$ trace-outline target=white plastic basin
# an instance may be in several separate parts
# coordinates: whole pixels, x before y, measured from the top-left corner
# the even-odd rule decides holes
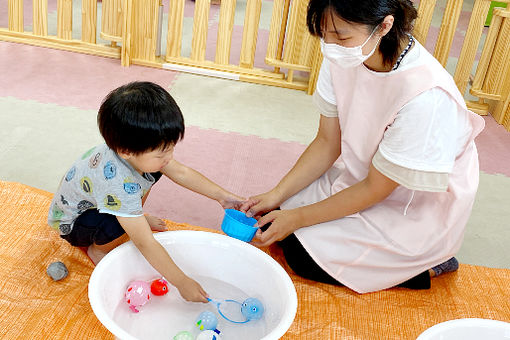
[[[464,319],[460,319],[447,321],[433,326],[422,333],[416,340],[506,340],[510,339],[510,323],[494,320],[474,318],[468,318]]]
[[[257,338],[266,340],[277,339],[284,335],[294,320],[297,308],[297,297],[294,285],[285,270],[273,259],[265,253],[250,244],[223,235],[197,231],[169,231],[155,234],[155,238],[165,247],[175,262],[188,275],[198,281],[213,299],[226,299],[230,296],[214,296],[220,294],[227,295],[242,292],[244,297],[256,297],[264,304],[265,310],[264,317],[256,322],[264,323],[263,329],[257,329],[258,333]],[[94,269],[89,282],[89,300],[95,314],[99,320],[113,335],[123,340],[146,339],[171,339],[179,331],[192,329],[194,322],[193,313],[206,306],[213,311],[211,304],[185,302],[174,287],[170,287],[170,292],[165,296],[152,298],[146,305],[141,307],[141,313],[128,313],[124,300],[124,295],[127,285],[134,280],[150,280],[159,276],[132,243],[128,242],[111,251]],[[149,317],[151,321],[139,321],[152,313],[150,304],[158,305],[159,310]],[[243,328],[248,336],[252,333],[249,328],[261,326],[251,321]],[[123,320],[119,320],[119,310],[126,314]],[[222,332],[223,340],[231,338],[228,333]],[[238,294],[229,298],[240,299],[244,298]],[[225,327],[231,327],[224,322],[220,320]],[[222,286],[227,287],[222,292]]]

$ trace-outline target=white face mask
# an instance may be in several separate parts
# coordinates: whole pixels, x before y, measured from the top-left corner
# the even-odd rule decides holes
[[[368,55],[363,55],[362,49],[366,43],[370,40],[375,31],[375,28],[367,39],[362,45],[354,47],[344,47],[334,43],[325,43],[323,39],[321,39],[321,50],[324,56],[333,63],[339,66],[344,68],[348,68],[355,67],[360,65],[370,57],[375,51],[381,38],[380,37],[377,43],[372,50]]]

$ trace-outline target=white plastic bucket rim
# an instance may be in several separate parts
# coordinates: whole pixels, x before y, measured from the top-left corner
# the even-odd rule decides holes
[[[178,240],[182,241],[201,242],[204,244],[211,244],[220,247],[229,247],[246,252],[248,256],[253,256],[257,257],[257,261],[261,261],[279,278],[287,291],[288,299],[287,307],[281,319],[274,329],[268,334],[264,336],[261,340],[274,340],[278,339],[284,335],[290,327],[294,320],[297,310],[297,294],[293,283],[285,270],[270,256],[264,252],[248,243],[223,235],[209,232],[184,230],[182,231],[170,231],[154,234],[154,237],[161,243],[170,239],[174,242]],[[108,270],[109,267],[121,253],[136,250],[135,245],[130,241],[116,248],[106,255],[95,268],[89,280],[88,291],[89,301],[93,311],[100,322],[115,336],[120,339],[127,340],[138,340],[119,326],[102,306],[103,302],[99,293],[99,289],[101,278]]]
[[[510,339],[510,323],[497,320],[477,318],[464,318],[462,319],[458,319],[446,321],[435,325],[426,330],[418,336],[417,340],[455,340],[459,339],[466,340],[478,339],[482,340],[497,340]],[[484,332],[483,338],[480,338],[480,332]],[[466,332],[470,333],[473,337],[466,335]]]

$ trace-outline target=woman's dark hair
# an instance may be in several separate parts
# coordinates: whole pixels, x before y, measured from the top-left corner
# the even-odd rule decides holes
[[[100,132],[109,148],[117,152],[130,152],[137,154],[161,148],[165,148],[178,142],[184,135],[184,120],[180,109],[169,93],[159,85],[149,82],[133,82],[122,86],[110,92],[103,101],[98,112],[97,120]]]
[[[407,34],[411,33],[414,21],[417,16],[417,12],[410,0],[310,0],[308,7],[307,18],[307,23],[310,33],[316,36],[322,37],[322,26],[325,14],[329,13],[330,10],[346,21],[353,23],[365,24],[369,27],[370,31],[382,23],[386,16],[391,15],[394,17],[393,27],[381,40],[379,47],[381,53],[385,64],[393,64],[397,59],[401,42],[407,40]]]

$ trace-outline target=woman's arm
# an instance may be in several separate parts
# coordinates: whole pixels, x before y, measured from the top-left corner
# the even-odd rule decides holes
[[[248,216],[254,216],[275,209],[284,201],[307,186],[326,172],[338,158],[341,152],[341,133],[339,125],[338,118],[326,117],[321,115],[317,134],[315,138],[303,153],[293,167],[271,191],[251,198],[241,207],[242,211],[246,212]]]
[[[306,187],[326,172],[330,168],[340,155],[341,151],[340,144],[340,130],[338,118],[325,117],[321,115],[318,132],[315,138],[303,153],[293,167],[274,189],[280,193],[282,202],[292,196]]]
[[[368,208],[380,202],[390,195],[399,184],[380,173],[372,164],[371,164],[367,177],[363,180],[317,203],[289,210],[274,211],[260,218],[257,225],[262,226],[270,222],[273,224],[264,232],[258,231],[257,234],[259,241],[252,242],[258,246],[267,246],[276,241],[282,240],[299,228],[305,227],[341,218]]]

